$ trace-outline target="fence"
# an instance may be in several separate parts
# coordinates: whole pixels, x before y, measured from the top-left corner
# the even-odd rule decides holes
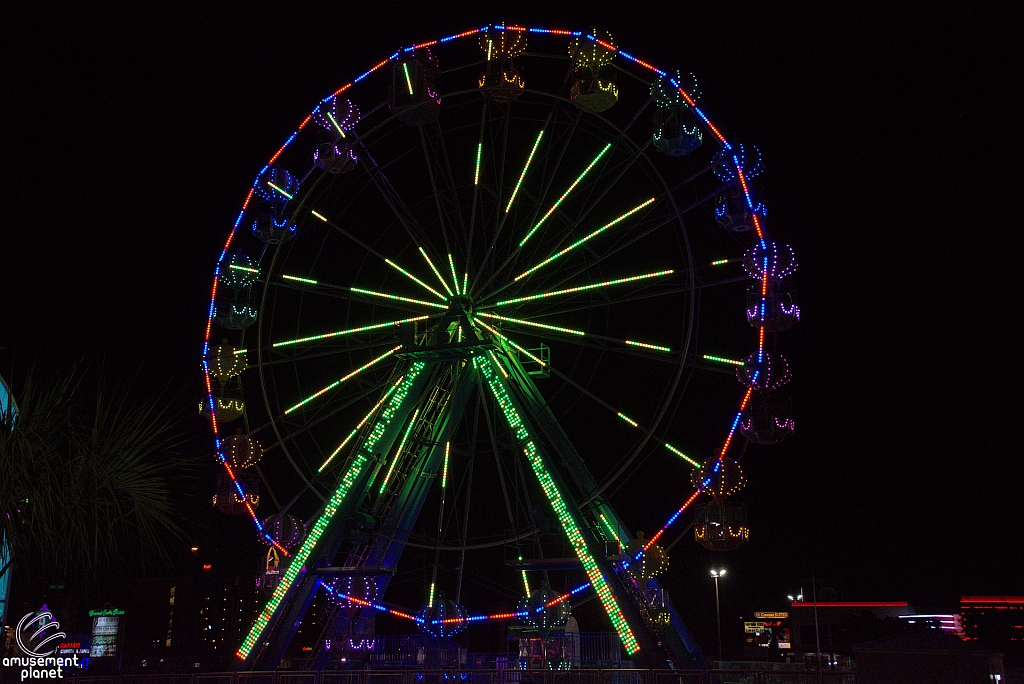
[[[609,668],[556,671],[528,670],[414,670],[354,670],[289,672],[285,671],[174,674],[144,674],[101,676],[68,676],[63,679],[70,684],[857,684],[852,672],[830,672],[733,669],[725,670],[658,670]]]

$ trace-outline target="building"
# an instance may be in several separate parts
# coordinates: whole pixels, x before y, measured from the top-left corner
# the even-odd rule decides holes
[[[1002,681],[1003,673],[1002,655],[973,643],[963,641],[952,634],[939,630],[923,629],[854,645],[853,649],[856,665],[857,684],[903,684],[907,682],[941,682],[945,684],[964,684]]]
[[[883,631],[887,625],[898,631],[903,629],[903,625],[896,626],[899,616],[916,612],[907,602],[817,601],[819,602],[793,601],[791,605],[789,625],[792,641],[792,651],[799,656],[806,653],[814,653],[818,650],[817,643],[820,636],[820,652],[825,653],[840,653],[848,656],[853,640],[861,641],[872,636],[878,637],[887,636]],[[876,634],[864,635],[858,627],[877,630]],[[817,615],[817,633],[815,628]]]

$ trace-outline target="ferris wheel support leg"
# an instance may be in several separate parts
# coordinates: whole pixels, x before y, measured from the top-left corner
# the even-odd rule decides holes
[[[280,582],[237,652],[239,669],[276,669],[315,595],[319,579],[308,569],[330,564],[337,554],[346,534],[345,522],[353,516],[366,497],[378,454],[389,452],[413,408],[415,398],[421,394],[433,375],[433,364],[413,363],[407,372],[404,380],[370,430],[353,451],[337,489],[326,507],[321,512],[302,546],[294,554]]]
[[[419,433],[419,441],[424,444],[424,453],[413,455],[411,469],[401,486],[400,493],[387,518],[378,528],[378,535],[365,562],[366,566],[392,568],[396,567],[434,481],[443,461],[446,441],[450,441],[454,429],[461,421],[472,393],[476,371],[471,365],[458,369],[459,362],[448,362],[454,374],[450,397],[445,406],[441,407],[428,433]],[[392,576],[385,575],[377,579],[377,594],[383,595]],[[424,391],[432,389],[428,384]]]
[[[655,635],[646,629],[640,613],[617,578],[614,567],[605,559],[603,546],[594,533],[563,479],[558,463],[549,453],[550,446],[542,440],[533,419],[511,379],[505,379],[485,360],[479,363],[479,367],[515,439],[524,453],[568,539],[572,545],[622,642],[627,654],[643,667],[665,667]]]

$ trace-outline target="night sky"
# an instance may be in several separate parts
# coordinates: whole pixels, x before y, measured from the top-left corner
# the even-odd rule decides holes
[[[92,11],[86,7],[16,16],[4,20],[3,245],[0,255],[0,365],[16,386],[33,360],[50,367],[65,358],[99,354],[141,369],[148,383],[180,389],[184,406],[200,394],[199,360],[213,264],[256,172],[319,99],[402,46],[498,21],[556,28],[606,27],[624,49],[655,64],[694,71],[704,91],[703,107],[728,137],[757,144],[767,160],[763,182],[772,228],[795,249],[801,265],[795,278],[803,320],[780,340],[794,373],[795,436],[746,460],[752,541],[740,551],[714,556],[686,538],[673,549],[669,585],[676,602],[695,610],[714,602],[710,566],[730,569],[723,586],[723,618],[778,608],[812,575],[841,580],[849,600],[906,600],[915,606],[952,608],[961,594],[1023,594],[1021,398],[1020,178],[1021,116],[1009,114],[1021,83],[1019,39],[1001,22],[939,6],[788,3],[782,7],[729,1],[603,5],[592,3],[419,3],[378,10],[341,3],[268,12],[193,5]],[[690,493],[680,480],[678,498],[661,502],[664,518]],[[191,425],[202,437],[206,425],[197,417]]]

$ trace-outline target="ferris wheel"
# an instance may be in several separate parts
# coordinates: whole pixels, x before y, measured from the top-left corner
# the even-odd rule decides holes
[[[268,601],[237,655],[249,665],[276,666],[304,617],[324,626],[314,654],[355,656],[375,631],[373,617],[385,614],[441,638],[488,620],[512,620],[543,635],[565,623],[572,601],[590,591],[597,598],[629,657],[656,666],[699,662],[702,656],[654,578],[668,562],[659,537],[693,508],[695,540],[712,549],[736,548],[750,538],[744,508],[725,499],[746,482],[740,460],[747,443],[778,443],[794,428],[789,401],[776,391],[791,375],[773,339],[800,318],[785,278],[797,267],[791,248],[770,240],[752,180],[762,171],[759,151],[726,140],[698,107],[699,91],[693,75],[657,69],[624,51],[607,34],[492,25],[397,51],[320,102],[259,172],[217,263],[203,358],[208,393],[199,410],[210,419],[223,469],[213,504],[225,513],[252,516],[257,536],[269,549],[261,583]],[[665,525],[644,540],[612,504],[616,492],[651,469],[672,485],[674,499],[642,503],[662,510]]]

